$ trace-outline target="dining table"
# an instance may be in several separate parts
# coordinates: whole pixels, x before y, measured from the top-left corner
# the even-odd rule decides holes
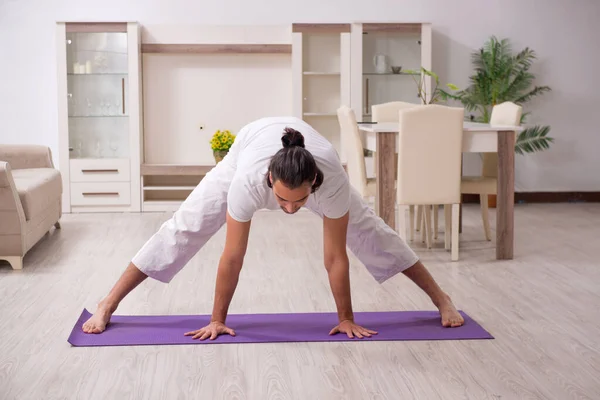
[[[516,134],[524,129],[523,127],[494,125],[469,121],[464,121],[463,128],[462,153],[475,153],[496,152],[498,156],[496,221],[496,259],[501,260],[514,259],[514,204],[515,150]],[[396,154],[398,150],[399,123],[393,122],[380,122],[376,123],[359,123],[359,129],[364,136],[364,148],[377,153],[375,169],[377,209],[380,217],[391,227],[395,229],[396,220],[395,187]]]

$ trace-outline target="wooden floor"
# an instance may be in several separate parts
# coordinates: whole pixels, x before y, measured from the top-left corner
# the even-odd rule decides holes
[[[427,250],[415,244],[425,264],[458,305],[494,335],[496,340],[470,341],[316,343],[74,348],[65,341],[84,306],[91,310],[113,284],[136,251],[169,214],[64,215],[61,231],[53,231],[29,253],[23,271],[14,271],[6,264],[0,264],[0,399],[495,399],[600,399],[600,204],[564,204],[556,205],[517,205],[515,261],[495,262],[493,244],[484,240],[477,206],[464,206],[465,214],[460,263],[449,263],[450,254],[443,250],[442,234],[436,249]],[[262,213],[254,220],[247,259],[230,313],[334,311],[334,305],[322,264],[320,222],[309,213],[289,217],[280,213]],[[122,303],[119,314],[207,314],[211,312],[216,268],[225,237],[221,230],[169,285],[147,280]],[[355,311],[433,309],[427,298],[409,281],[401,275],[379,286],[353,257],[351,275]]]

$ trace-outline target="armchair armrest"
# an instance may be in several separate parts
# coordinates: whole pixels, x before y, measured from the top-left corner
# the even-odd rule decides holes
[[[23,234],[23,228],[26,222],[24,211],[11,173],[11,166],[5,161],[0,161],[0,256],[18,256],[23,254],[23,241],[20,239]]]
[[[50,147],[39,145],[18,145],[0,144],[0,160],[8,163],[12,169],[43,168],[54,168]]]

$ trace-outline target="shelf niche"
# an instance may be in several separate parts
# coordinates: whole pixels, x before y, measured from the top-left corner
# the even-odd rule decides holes
[[[141,166],[142,182],[142,192],[143,206],[142,208],[144,212],[165,212],[177,210],[181,204],[189,195],[213,167],[209,165],[157,164],[144,164]]]

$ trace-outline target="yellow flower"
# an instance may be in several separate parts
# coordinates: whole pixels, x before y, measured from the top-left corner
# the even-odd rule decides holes
[[[229,130],[222,131],[218,129],[214,134],[210,141],[212,151],[228,151],[236,139],[234,134],[233,136]]]

